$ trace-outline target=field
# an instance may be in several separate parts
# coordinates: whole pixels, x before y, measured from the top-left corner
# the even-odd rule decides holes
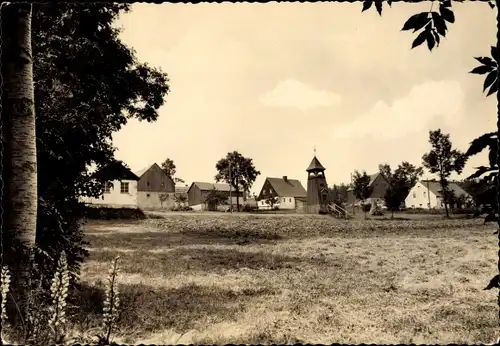
[[[113,257],[120,255],[119,286],[122,304],[121,317],[113,342],[153,344],[309,343],[490,343],[499,335],[496,290],[482,290],[496,271],[497,243],[494,225],[483,226],[481,220],[466,219],[462,220],[423,219],[407,220],[338,220],[325,216],[264,216],[216,214],[177,214],[166,218],[126,222],[89,222],[85,228],[91,257],[84,264],[82,278],[86,283],[82,297],[80,313],[75,318],[82,331],[74,330],[74,338],[86,341],[98,332],[101,289]]]

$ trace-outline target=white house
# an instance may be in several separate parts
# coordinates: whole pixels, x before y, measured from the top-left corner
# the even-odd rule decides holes
[[[97,206],[119,208],[138,208],[137,191],[137,185],[138,177],[120,161],[116,161],[113,163],[104,167],[93,175],[93,177],[102,181],[106,181],[102,195],[97,198],[91,197],[85,197],[81,198],[81,201],[86,204],[92,206]]]
[[[293,179],[289,179],[286,175],[281,178],[266,178],[262,188],[257,198],[259,209],[270,209],[271,205],[268,203],[269,197],[275,198],[276,203],[272,206],[282,210],[292,210],[296,209],[299,202],[305,200],[307,197],[307,193],[299,180]]]
[[[441,188],[440,183],[436,181],[423,180],[416,183],[410,191],[405,201],[406,208],[440,209],[445,207],[442,200]],[[472,199],[472,196],[463,189],[456,183],[450,181],[449,188],[453,192],[456,197],[462,196],[467,199]]]

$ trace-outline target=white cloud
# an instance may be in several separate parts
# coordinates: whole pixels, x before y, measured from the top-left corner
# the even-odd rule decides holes
[[[427,81],[412,88],[407,96],[393,101],[391,105],[379,100],[369,111],[356,118],[351,122],[338,127],[334,131],[334,136],[338,138],[348,138],[370,136],[380,139],[393,139],[398,138],[427,129],[431,121],[439,117],[448,125],[454,125],[460,117],[463,109],[464,93],[459,83],[455,81]]]
[[[303,111],[318,107],[329,107],[340,103],[341,99],[340,95],[323,90],[317,90],[309,86],[294,79],[287,79],[287,80],[279,82],[273,90],[269,91],[260,98],[260,102],[267,106],[274,107],[290,107],[297,108]]]

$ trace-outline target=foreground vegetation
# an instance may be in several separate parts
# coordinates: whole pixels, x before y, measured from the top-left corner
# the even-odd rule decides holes
[[[168,218],[126,222],[106,221],[89,223],[86,227],[86,236],[91,245],[89,261],[84,264],[79,298],[73,304],[81,307],[72,318],[74,327],[70,336],[75,342],[88,342],[101,328],[103,289],[110,261],[120,254],[120,273],[117,278],[117,287],[120,294],[120,317],[116,325],[114,341],[120,343],[290,343],[294,342],[333,343],[472,343],[491,342],[497,334],[495,299],[490,291],[483,291],[484,283],[495,266],[496,256],[492,226],[483,226],[481,220],[340,220],[319,216],[308,216],[198,215],[172,215]]]

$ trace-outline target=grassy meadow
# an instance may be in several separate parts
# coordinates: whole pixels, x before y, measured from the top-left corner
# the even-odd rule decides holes
[[[151,344],[310,343],[490,343],[499,335],[496,290],[483,290],[496,269],[498,247],[493,225],[482,225],[482,220],[469,219],[455,220],[432,219],[396,220],[337,220],[327,216],[216,214],[187,213],[139,221],[92,221],[85,226],[90,255],[83,267],[81,279],[84,283],[73,320],[78,327],[71,332],[75,342],[89,342],[99,329],[104,284],[113,257],[120,255],[119,289],[121,297],[121,316],[112,341],[119,343]]]

